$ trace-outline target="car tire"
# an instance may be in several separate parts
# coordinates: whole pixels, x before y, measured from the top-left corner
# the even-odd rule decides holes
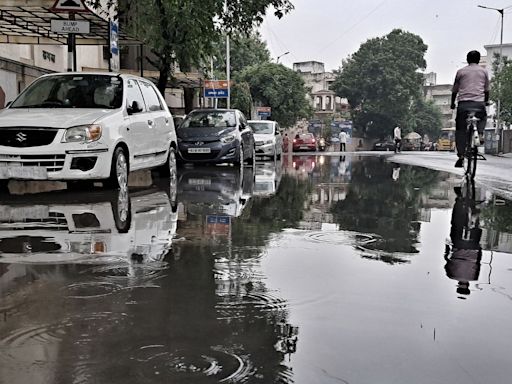
[[[166,162],[159,167],[158,170],[160,176],[168,177],[172,175],[173,171],[175,174],[178,162],[177,161],[177,157],[175,148],[171,146],[169,149],[168,156]]]
[[[106,185],[115,189],[126,188],[128,187],[129,165],[124,149],[119,146],[115,149],[112,160],[110,175],[106,182]]]
[[[247,163],[250,167],[255,168],[256,158],[256,152],[254,147],[253,145],[252,153],[251,157],[248,158]]]
[[[8,184],[9,184],[9,180],[7,179],[4,179],[0,180],[0,193],[9,193]]]
[[[243,146],[241,143],[239,146],[238,153],[239,151],[238,156],[233,162],[234,165],[237,166],[243,166],[244,161],[243,154]]]
[[[127,188],[122,188],[117,190],[117,192],[113,192],[113,196],[111,200],[111,206],[115,225],[118,233],[126,233],[130,230],[132,217],[131,212],[131,202]]]

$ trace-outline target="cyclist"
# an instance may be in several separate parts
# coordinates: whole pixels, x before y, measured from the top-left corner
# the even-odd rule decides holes
[[[395,153],[401,152],[401,140],[402,142],[401,133],[401,129],[399,125],[397,125],[394,129],[393,133],[395,145]]]
[[[475,117],[479,118],[478,130],[482,138],[486,122],[486,106],[489,100],[489,77],[487,72],[483,67],[479,66],[480,58],[480,53],[474,49],[467,54],[467,59],[468,65],[458,70],[455,79],[452,90],[451,105],[451,109],[455,109],[455,103],[458,94],[458,101],[456,117],[456,144],[458,159],[454,166],[458,168],[463,167],[463,162],[467,138],[467,115],[469,110],[477,110]]]

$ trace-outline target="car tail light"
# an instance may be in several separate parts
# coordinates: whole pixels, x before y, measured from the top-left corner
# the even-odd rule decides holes
[[[314,139],[312,139],[312,143],[315,143],[317,141]]]
[[[293,139],[293,143],[296,143],[298,141],[295,139]]]

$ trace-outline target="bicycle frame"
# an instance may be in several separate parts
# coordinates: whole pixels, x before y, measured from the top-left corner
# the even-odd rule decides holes
[[[475,112],[469,112],[467,119],[467,128],[466,149],[465,156],[467,160],[465,171],[465,174],[470,176],[472,180],[475,178],[476,172],[478,153],[478,147],[480,143],[480,140],[477,127],[479,119],[475,116]]]

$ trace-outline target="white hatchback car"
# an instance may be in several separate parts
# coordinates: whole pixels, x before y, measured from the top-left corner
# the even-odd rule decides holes
[[[143,78],[113,73],[58,73],[43,76],[37,79],[0,113],[0,183],[6,184],[9,179],[78,181],[91,180],[103,180],[113,187],[125,187],[130,171],[159,167],[166,173],[176,177],[176,156],[177,140],[172,116],[161,94],[151,82]]]
[[[256,153],[257,156],[268,156],[273,159],[277,159],[281,158],[282,152],[282,137],[280,127],[276,121],[264,120],[249,120],[248,123],[253,131],[255,143]]]

